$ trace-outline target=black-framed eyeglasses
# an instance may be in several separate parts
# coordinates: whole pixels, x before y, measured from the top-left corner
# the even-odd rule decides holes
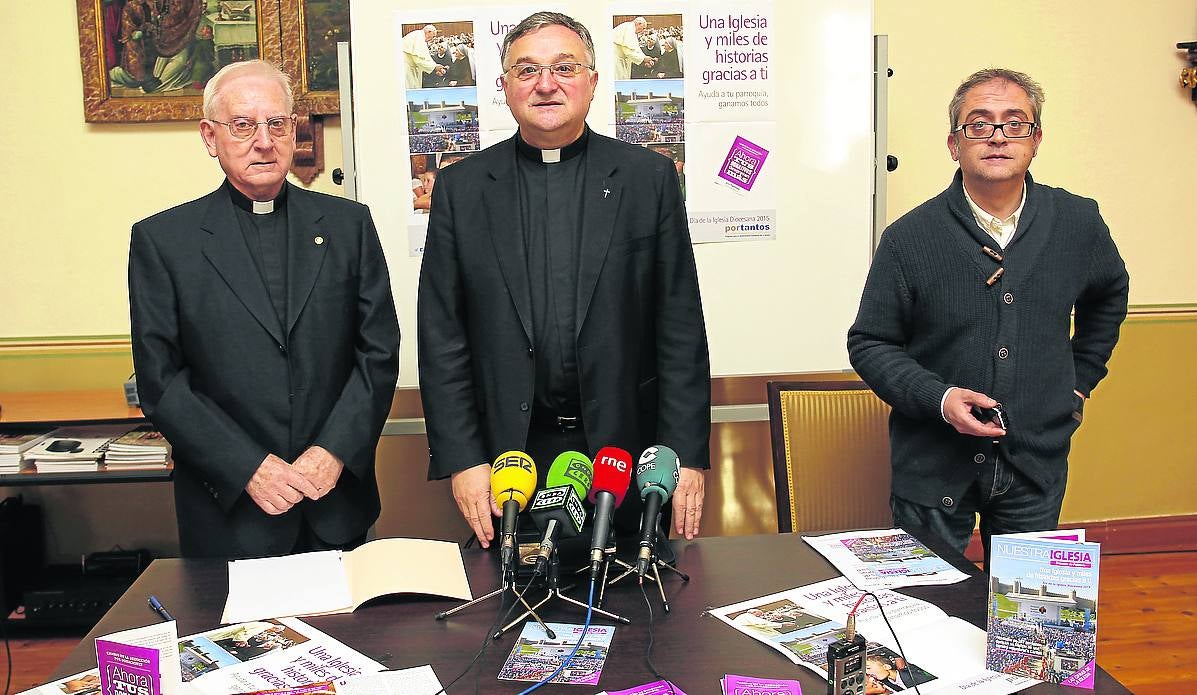
[[[551,64],[518,63],[509,68],[507,72],[518,80],[527,81],[538,78],[543,70],[548,70],[551,76],[558,80],[569,80],[575,78],[585,69],[591,70],[594,68],[579,62],[559,62]]]
[[[1037,123],[1027,121],[1013,120],[1005,123],[993,123],[978,121],[961,125],[956,130],[962,132],[967,139],[987,139],[993,136],[996,130],[1001,130],[1006,138],[1018,139],[1030,137],[1038,126]]]
[[[213,119],[207,119],[211,122],[226,126],[231,136],[238,140],[248,140],[255,135],[259,126],[264,125],[271,136],[277,138],[289,137],[295,127],[295,120],[293,116],[277,116],[262,122],[257,122],[250,118],[240,117],[234,118],[227,122],[223,122]]]

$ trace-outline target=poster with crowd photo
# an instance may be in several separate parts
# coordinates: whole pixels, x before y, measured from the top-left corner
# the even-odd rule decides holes
[[[769,167],[769,154],[777,148],[770,65],[773,5],[769,0],[749,2],[707,2],[611,3],[609,20],[595,50],[609,50],[613,106],[611,124],[616,138],[657,152],[673,161],[687,208],[692,240],[704,242],[774,239],[776,231],[775,165]]]
[[[422,255],[433,191],[440,170],[510,136],[517,129],[502,92],[500,51],[503,38],[520,20],[540,8],[527,5],[485,8],[444,8],[435,10],[397,11],[394,16],[398,67],[405,104],[402,127],[396,129],[406,136],[410,173],[411,206],[408,227],[409,255]]]

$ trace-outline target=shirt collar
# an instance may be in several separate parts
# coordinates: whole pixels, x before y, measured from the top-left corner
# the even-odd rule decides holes
[[[517,148],[521,155],[533,161],[549,164],[567,160],[572,158],[584,152],[588,141],[589,131],[588,125],[576,140],[562,148],[556,149],[543,149],[537,148],[527,143],[517,131]]]
[[[1027,200],[1027,186],[1024,180],[1020,204],[1012,214],[1004,220],[999,219],[982,209],[971,197],[967,191],[967,187],[962,185],[964,196],[977,223],[984,229],[989,229],[990,225],[1009,225],[1016,228]]]
[[[257,215],[263,215],[273,213],[285,203],[288,187],[285,181],[278,194],[274,199],[266,201],[255,201],[246,196],[232,185],[226,177],[225,185],[232,201],[238,208]]]

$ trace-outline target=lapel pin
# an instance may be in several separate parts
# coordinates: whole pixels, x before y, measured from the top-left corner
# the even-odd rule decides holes
[[[604,188],[603,191],[604,195],[604,199],[605,199],[609,196],[611,192],[609,188]]]
[[[324,238],[321,236],[316,236],[314,239],[314,243],[317,245],[322,245],[324,242]]]

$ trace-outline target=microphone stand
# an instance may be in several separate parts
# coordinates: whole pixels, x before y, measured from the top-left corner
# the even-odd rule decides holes
[[[666,595],[658,568],[672,572],[682,578],[683,582],[688,582],[691,578],[682,571],[660,559],[657,552],[657,543],[669,543],[668,539],[658,524],[655,529],[648,569],[652,574],[645,574],[645,579],[656,583],[662,601],[663,609],[666,613],[670,612],[671,607]],[[627,567],[623,573],[611,580],[610,585],[614,584],[636,572],[635,568],[625,563],[620,563]]]
[[[516,562],[510,562],[504,569],[501,586],[485,595],[481,596],[449,610],[436,614],[435,620],[444,620],[457,613],[473,606],[500,595],[509,590],[526,609],[517,621],[529,615],[543,628],[550,639],[556,639],[554,631],[548,627],[535,611],[544,601],[532,607],[516,588]],[[493,637],[497,638],[501,635],[502,630]]]
[[[549,591],[546,596],[519,616],[496,632],[492,637],[497,640],[504,633],[513,628],[530,615],[536,616],[535,611],[555,597],[563,601],[576,606],[584,611],[590,608],[587,604],[576,600],[562,593],[560,587],[560,562],[555,548],[549,558],[547,580]],[[606,611],[598,607],[593,607],[595,612],[624,624],[632,623],[628,618]]]

